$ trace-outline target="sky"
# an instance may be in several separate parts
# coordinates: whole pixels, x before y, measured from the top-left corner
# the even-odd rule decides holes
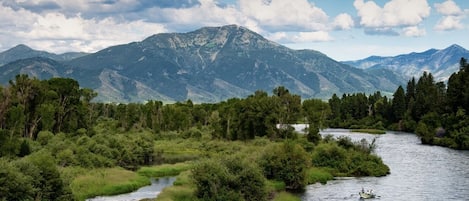
[[[4,51],[19,44],[24,44],[34,49],[58,53],[77,51],[92,53],[110,46],[140,41],[154,34],[163,33],[185,33],[207,26],[220,26],[234,24],[245,27],[260,34],[270,40],[294,49],[310,49],[319,51],[338,61],[362,59],[372,55],[385,56],[394,56],[414,52],[422,52],[430,48],[443,49],[453,44],[469,49],[469,0],[463,0],[71,0],[0,0],[0,51]]]

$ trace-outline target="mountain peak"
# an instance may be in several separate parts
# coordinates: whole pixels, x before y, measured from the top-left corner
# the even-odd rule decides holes
[[[27,46],[23,44],[20,44],[16,46],[12,48],[11,48],[8,50],[6,51],[13,52],[20,52],[29,51],[33,51],[33,49],[28,46]]]
[[[244,26],[240,26],[235,24],[230,24],[232,25],[225,25],[220,27],[220,28],[233,29],[241,29],[239,28],[247,30],[249,29],[242,27]]]
[[[33,49],[28,46],[23,44],[18,44],[18,45],[10,49],[26,49],[30,50]]]
[[[253,32],[247,28],[234,24],[230,24],[232,25],[215,26],[212,27],[212,26],[203,27],[191,32],[197,32],[203,30],[228,30],[232,31],[239,30]]]
[[[464,48],[457,44],[453,44],[447,48],[455,48],[464,49]]]
[[[467,51],[466,49],[457,44],[453,44],[448,47],[443,50],[456,51]]]
[[[141,44],[149,48],[155,48],[153,47],[175,49],[194,48],[204,48],[208,52],[215,53],[223,48],[228,46],[233,47],[237,47],[238,49],[255,48],[269,48],[278,47],[281,45],[268,40],[259,34],[247,28],[234,24],[232,25],[228,25],[216,27],[205,27],[186,33],[161,33],[153,35],[143,40]]]
[[[17,60],[37,57],[41,57],[48,58],[60,61],[70,60],[81,56],[86,55],[86,53],[82,53],[70,52],[58,55],[53,53],[50,53],[45,51],[41,51],[33,49],[28,46],[23,44],[20,44],[7,50],[3,52],[0,52],[0,66]]]
[[[209,33],[211,35],[216,35],[220,33],[221,32],[227,33],[229,35],[241,35],[245,34],[252,37],[253,36],[257,38],[261,38],[264,39],[264,37],[263,37],[257,33],[245,27],[234,24],[230,25],[229,25],[214,27],[204,27],[189,33],[201,34],[205,34]]]

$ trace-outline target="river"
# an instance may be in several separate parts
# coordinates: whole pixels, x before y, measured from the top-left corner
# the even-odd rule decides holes
[[[383,201],[398,200],[412,201],[469,200],[469,151],[461,151],[435,146],[422,145],[415,134],[394,132],[388,132],[383,135],[375,135],[359,133],[351,133],[347,130],[339,129],[327,129],[321,132],[322,135],[330,134],[336,136],[344,135],[349,136],[355,141],[365,138],[370,142],[375,137],[377,146],[376,152],[390,168],[391,174],[383,177],[341,178],[328,182],[324,185],[320,184],[309,185],[301,198],[304,201],[310,201],[359,200],[358,192],[363,188],[368,189],[373,189],[378,196],[377,200]]]
[[[88,199],[85,201],[136,201],[147,198],[155,198],[165,187],[170,186],[172,185],[176,178],[174,177],[166,177],[168,178],[151,179],[151,185],[147,186],[141,188],[136,191],[129,193],[112,196],[100,196],[93,198]]]

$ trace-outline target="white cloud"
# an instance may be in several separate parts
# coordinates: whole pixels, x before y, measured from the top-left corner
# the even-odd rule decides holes
[[[293,41],[296,42],[300,43],[311,42],[321,42],[330,41],[334,39],[329,35],[329,33],[325,31],[315,31],[313,32],[301,32],[297,34],[297,35],[293,37]]]
[[[431,9],[426,0],[392,0],[386,3],[382,8],[373,1],[355,0],[354,5],[357,11],[360,18],[360,25],[370,28],[387,27],[415,26],[421,23],[424,19],[430,15],[430,11]]]
[[[262,0],[239,0],[240,11],[244,15],[257,21],[264,26],[270,29],[287,30],[291,31],[302,30],[315,31],[328,29],[328,16],[323,10],[310,3],[306,0],[291,0],[287,1],[283,0],[272,0],[268,1]]]
[[[436,8],[437,12],[444,16],[441,17],[441,18],[434,27],[435,30],[442,31],[447,31],[464,28],[464,27],[461,21],[465,17],[465,13],[461,9],[455,2],[451,0],[448,0],[442,3],[435,3],[434,6]]]
[[[270,39],[271,40],[276,41],[282,43],[304,43],[317,42],[321,42],[332,41],[333,39],[329,34],[328,32],[324,31],[313,31],[311,32],[278,32],[271,34],[270,34],[266,37]]]
[[[141,40],[145,37],[153,34],[167,31],[163,25],[154,23],[149,23],[142,21],[122,22],[118,22],[112,18],[99,19],[83,19],[80,15],[70,16],[65,16],[64,14],[56,12],[50,12],[42,14],[34,13],[24,9],[13,10],[0,4],[0,25],[3,30],[7,29],[7,31],[0,31],[0,41],[2,41],[2,47],[12,47],[19,43],[23,43],[36,49],[45,50],[54,52],[73,51],[80,51],[93,52],[109,46]]]
[[[327,31],[332,30],[331,23],[338,29],[350,29],[353,25],[353,19],[347,14],[342,14],[336,17],[335,22],[329,23],[327,14],[306,0],[294,0],[290,1],[278,0],[264,1],[266,0],[240,0],[238,6],[232,5],[221,7],[213,0],[199,0],[200,4],[189,8],[154,8],[150,9],[146,12],[150,19],[160,20],[162,23],[167,22],[168,26],[177,29],[184,27],[192,29],[204,26],[219,26],[229,24],[236,24],[240,25],[267,36],[271,40],[278,42],[305,41],[321,41],[332,40]]]
[[[426,35],[426,31],[425,29],[421,29],[416,26],[410,26],[412,27],[407,27],[403,28],[403,29],[402,35],[409,37],[420,37]]]
[[[440,31],[446,31],[458,29],[462,29],[464,27],[461,22],[462,18],[461,16],[457,16],[449,15],[441,18],[435,26],[434,29]]]
[[[171,26],[177,29],[186,26],[191,26],[191,28],[206,26],[219,26],[229,24],[236,24],[241,25],[258,32],[262,32],[262,31],[257,22],[243,15],[237,8],[233,6],[219,7],[216,1],[212,0],[199,0],[200,4],[189,8],[152,8],[145,12],[153,20],[159,20],[163,23],[167,23]]]
[[[352,18],[349,14],[343,13],[335,17],[333,24],[334,28],[339,29],[346,30],[350,29],[354,27],[354,22]]]
[[[137,41],[156,33],[172,31],[180,32],[193,30],[205,26],[220,26],[228,24],[237,24],[269,37],[275,41],[292,41],[301,42],[328,41],[333,39],[327,31],[353,28],[354,23],[350,15],[344,13],[339,15],[331,22],[325,12],[307,0],[240,0],[235,4],[221,4],[216,0],[187,0],[191,6],[167,6],[159,7],[157,2],[149,1],[124,0],[116,1],[99,1],[79,0],[73,1],[63,0],[51,1],[47,0],[19,1],[12,0],[5,4],[0,2],[0,49],[6,49],[22,43],[37,49],[54,52],[77,51],[93,52],[114,45]]]
[[[265,37],[268,38],[269,40],[276,41],[286,41],[289,37],[287,33],[285,32],[274,32],[276,33],[269,34]]]
[[[434,6],[436,8],[437,12],[443,15],[462,15],[463,13],[463,12],[455,2],[451,0],[448,0],[442,3],[435,3]]]

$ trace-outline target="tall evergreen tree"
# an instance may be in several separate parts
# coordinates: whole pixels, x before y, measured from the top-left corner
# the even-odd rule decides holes
[[[422,116],[429,112],[435,111],[437,106],[436,104],[437,104],[436,100],[438,99],[438,94],[433,77],[431,73],[424,72],[423,74],[417,82],[415,92],[416,92],[415,97],[415,106],[413,111],[414,117],[416,120],[420,120]]]
[[[403,87],[401,86],[400,85],[393,95],[392,106],[392,110],[394,118],[394,119],[398,121],[403,119],[404,115],[406,111],[405,93]]]
[[[456,112],[460,108],[464,109],[467,111],[469,111],[469,73],[469,65],[465,58],[461,58],[460,65],[460,71],[451,75],[448,81],[447,96],[448,105],[449,105],[452,112]]]

